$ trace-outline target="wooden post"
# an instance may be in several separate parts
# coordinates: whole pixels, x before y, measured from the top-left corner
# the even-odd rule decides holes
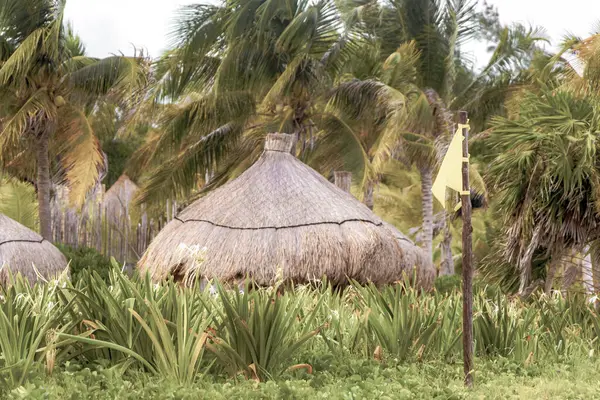
[[[351,192],[351,186],[352,174],[351,172],[343,171],[334,171],[334,181],[336,186],[349,193]]]
[[[463,140],[462,153],[463,157],[462,170],[462,178],[463,182],[462,186],[461,201],[463,226],[462,237],[462,268],[463,290],[463,356],[465,380],[465,384],[468,388],[473,386],[473,378],[472,374],[473,368],[473,303],[472,280],[473,275],[472,254],[472,230],[471,217],[472,211],[470,194],[469,173],[469,164],[468,160],[469,154],[468,146],[469,134],[468,128],[462,127]],[[459,124],[467,124],[468,118],[467,112],[459,111]]]

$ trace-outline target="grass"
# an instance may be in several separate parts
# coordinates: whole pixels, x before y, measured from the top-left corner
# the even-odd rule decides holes
[[[493,360],[477,359],[476,384],[472,392],[462,386],[462,365],[438,361],[393,365],[383,365],[374,361],[353,357],[342,362],[324,357],[315,364],[314,374],[297,371],[286,374],[275,380],[260,383],[253,380],[243,380],[233,381],[206,376],[190,385],[178,384],[169,379],[138,372],[123,375],[114,370],[103,368],[99,365],[82,368],[72,364],[59,373],[49,377],[40,374],[25,385],[6,394],[8,399],[130,399],[135,400],[146,399],[307,399],[503,399],[600,399],[600,388],[597,384],[597,371],[600,366],[600,361],[582,358],[560,363],[554,363],[525,367],[506,358],[498,358]]]
[[[147,277],[129,278],[115,268],[106,279],[84,269],[78,282],[52,282],[32,287],[18,278],[10,288],[0,289],[0,398],[242,398],[248,390],[251,398],[332,398],[336,399],[381,398],[552,398],[562,390],[561,398],[600,398],[592,382],[597,366],[599,322],[595,308],[584,299],[540,296],[526,302],[483,288],[476,292],[474,304],[474,328],[477,388],[467,393],[462,384],[461,343],[461,296],[457,290],[425,294],[399,284],[381,288],[354,285],[340,292],[332,289],[327,283],[314,287],[231,290],[218,285],[216,296],[197,287],[183,288],[172,282],[156,285]]]

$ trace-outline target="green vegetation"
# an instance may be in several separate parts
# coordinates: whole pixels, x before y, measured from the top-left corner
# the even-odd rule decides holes
[[[106,283],[98,274],[82,269],[78,282],[56,282],[32,287],[17,277],[2,293],[0,304],[0,376],[4,393],[14,397],[41,396],[46,389],[55,396],[72,391],[87,396],[113,396],[129,391],[147,396],[160,395],[168,386],[184,397],[213,392],[217,396],[239,396],[250,386],[259,398],[330,393],[333,398],[369,396],[376,392],[383,396],[463,397],[467,394],[461,386],[461,295],[457,292],[425,294],[401,285],[381,288],[354,286],[335,292],[326,282],[317,287],[246,289],[244,293],[218,286],[216,295],[197,286],[184,288],[172,282],[156,285],[146,278],[124,276],[115,268]],[[535,296],[526,301],[478,290],[475,297],[474,333],[479,391],[484,394],[495,381],[515,381],[517,387],[491,394],[550,393],[556,386],[543,387],[544,381],[564,370],[566,378],[597,364],[599,324],[594,306],[580,297]],[[596,393],[594,386],[570,386],[575,394]],[[526,377],[536,377],[540,387],[527,387]],[[582,373],[583,382],[591,380],[590,374]],[[89,389],[81,386],[90,379]]]
[[[435,361],[428,361],[416,364],[383,365],[375,361],[349,357],[342,360],[332,359],[324,356],[312,375],[297,373],[284,374],[279,380],[258,383],[251,380],[227,381],[209,376],[188,386],[183,386],[164,379],[139,373],[121,374],[100,364],[84,367],[78,364],[70,364],[66,369],[47,378],[40,373],[25,386],[11,392],[7,397],[11,399],[86,399],[93,400],[132,399],[159,399],[170,398],[190,400],[201,398],[209,398],[218,400],[235,399],[328,399],[339,400],[377,398],[384,399],[488,399],[493,400],[516,399],[592,399],[600,397],[600,390],[597,386],[597,372],[600,362],[583,357],[575,360],[526,367],[503,358],[492,361],[477,359],[477,386],[471,391],[465,389],[462,380],[462,365]]]
[[[69,269],[72,281],[76,282],[80,279],[82,271],[85,270],[93,271],[99,275],[103,280],[108,281],[110,270],[114,268],[110,260],[101,254],[96,249],[90,248],[75,248],[68,246],[60,245],[58,246],[69,262]]]

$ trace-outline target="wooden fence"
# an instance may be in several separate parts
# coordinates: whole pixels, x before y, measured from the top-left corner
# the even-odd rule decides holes
[[[124,200],[123,190],[115,196],[110,196],[109,192],[105,193],[102,187],[96,193],[90,196],[81,210],[76,210],[67,206],[64,193],[57,195],[52,204],[52,237],[54,243],[67,245],[75,248],[86,247],[93,248],[107,257],[114,257],[120,264],[129,264],[137,262],[159,231],[177,215],[177,202],[167,200],[164,215],[154,218],[149,218],[143,206],[132,211],[130,199]]]

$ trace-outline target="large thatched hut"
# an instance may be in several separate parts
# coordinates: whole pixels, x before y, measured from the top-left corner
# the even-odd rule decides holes
[[[0,284],[6,283],[9,272],[9,268],[13,275],[19,273],[25,277],[31,282],[37,281],[38,277],[35,270],[37,270],[45,279],[49,279],[58,275],[66,269],[67,265],[67,261],[64,255],[53,245],[38,234],[4,215],[0,213]]]
[[[387,283],[402,279],[406,275],[413,275],[416,268],[426,286],[430,283],[430,266],[420,252],[410,241],[399,240],[395,231],[350,194],[337,187],[291,154],[294,139],[292,135],[270,134],[267,138],[264,152],[257,162],[236,179],[198,200],[185,209],[158,234],[140,261],[139,268],[150,273],[156,281],[171,275],[183,280],[198,278],[236,281],[249,276],[260,284],[269,285],[281,279],[299,283],[327,277],[333,282],[344,284],[350,278],[362,282]]]

